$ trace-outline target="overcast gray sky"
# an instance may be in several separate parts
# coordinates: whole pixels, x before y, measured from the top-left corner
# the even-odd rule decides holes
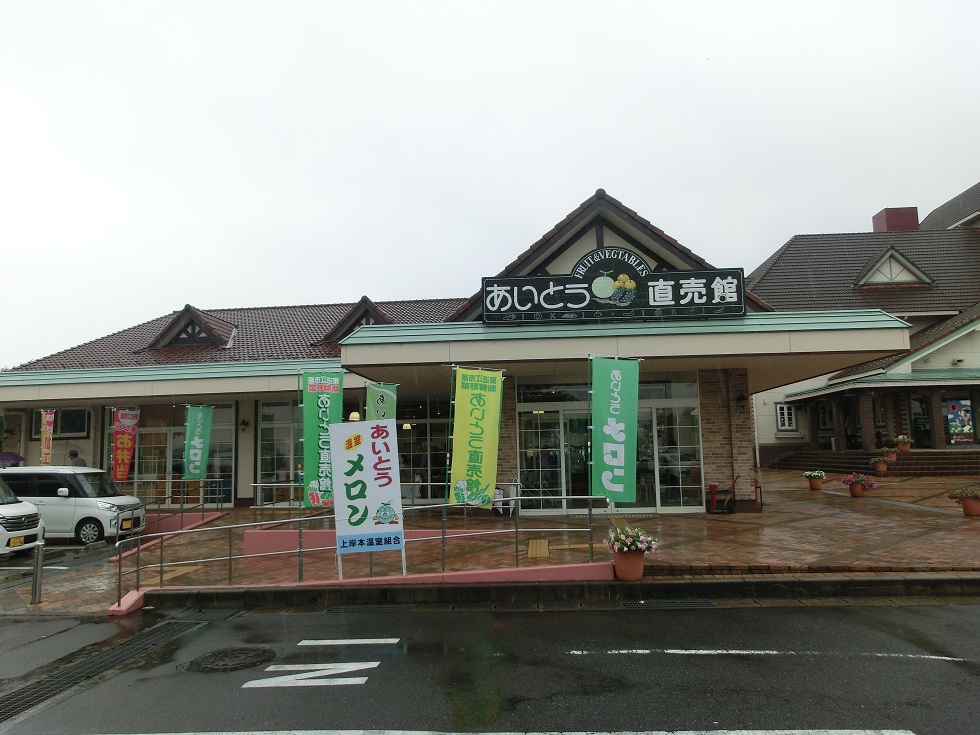
[[[795,233],[870,231],[872,216],[885,206],[918,206],[920,217],[980,180],[980,97],[977,93],[979,2],[930,0],[918,2],[620,2],[462,2],[178,2],[0,0],[0,234],[4,299],[0,366],[15,366],[191,305],[204,309],[271,305],[468,296],[600,187],[717,267],[753,268]]]

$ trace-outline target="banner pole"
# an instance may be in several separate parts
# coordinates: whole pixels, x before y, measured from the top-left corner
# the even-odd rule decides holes
[[[453,431],[455,416],[455,392],[457,365],[451,365],[451,372],[449,422],[449,433],[447,445],[445,475],[445,481],[444,502],[442,506],[441,563],[441,571],[445,574],[447,533],[447,512],[451,489],[451,460],[455,447],[455,436]]]

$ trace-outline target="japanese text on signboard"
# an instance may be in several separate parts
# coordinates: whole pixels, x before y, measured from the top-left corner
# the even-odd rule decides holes
[[[744,277],[740,268],[712,271],[653,272],[646,276],[632,277],[622,274],[616,279],[604,275],[591,280],[571,275],[521,278],[483,278],[483,318],[485,322],[502,324],[550,321],[569,321],[662,320],[719,317],[744,314]]]
[[[386,549],[394,550],[403,548],[403,527],[397,442],[393,420],[340,423],[332,426],[332,454],[334,460],[337,537],[339,553]],[[384,526],[383,533],[377,526]]]

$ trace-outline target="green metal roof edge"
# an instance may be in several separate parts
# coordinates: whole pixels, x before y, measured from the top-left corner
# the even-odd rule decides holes
[[[810,395],[831,393],[857,386],[871,386],[891,384],[911,385],[920,384],[955,384],[965,382],[975,383],[980,381],[980,368],[951,368],[940,370],[915,370],[910,373],[882,372],[857,378],[837,382],[786,394],[786,399],[796,399],[806,397]]]
[[[130,382],[142,382],[158,380],[173,380],[279,376],[315,370],[340,370],[339,358],[326,359],[283,361],[260,361],[217,363],[199,363],[174,365],[62,370],[16,371],[0,371],[0,387],[35,385]]]
[[[388,325],[363,325],[342,340],[340,345],[352,345],[429,342],[591,337],[608,335],[611,328],[615,328],[615,336],[645,335],[649,336],[708,333],[726,333],[847,330],[862,329],[907,328],[908,323],[880,309],[854,310],[747,313],[743,316],[697,320],[683,320],[574,324],[545,322],[540,325],[524,323],[518,326],[487,325],[481,322],[448,322]]]

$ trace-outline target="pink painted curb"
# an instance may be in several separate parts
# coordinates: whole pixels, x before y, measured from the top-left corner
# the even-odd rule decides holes
[[[498,582],[564,582],[611,581],[615,579],[612,561],[590,563],[487,570],[391,576],[308,582],[297,582],[278,585],[269,584],[257,585],[223,585],[220,589],[277,589],[382,585],[388,586],[405,585],[456,584]],[[128,592],[119,603],[109,608],[108,615],[121,616],[142,608],[144,593],[151,589],[164,589],[157,587]]]

